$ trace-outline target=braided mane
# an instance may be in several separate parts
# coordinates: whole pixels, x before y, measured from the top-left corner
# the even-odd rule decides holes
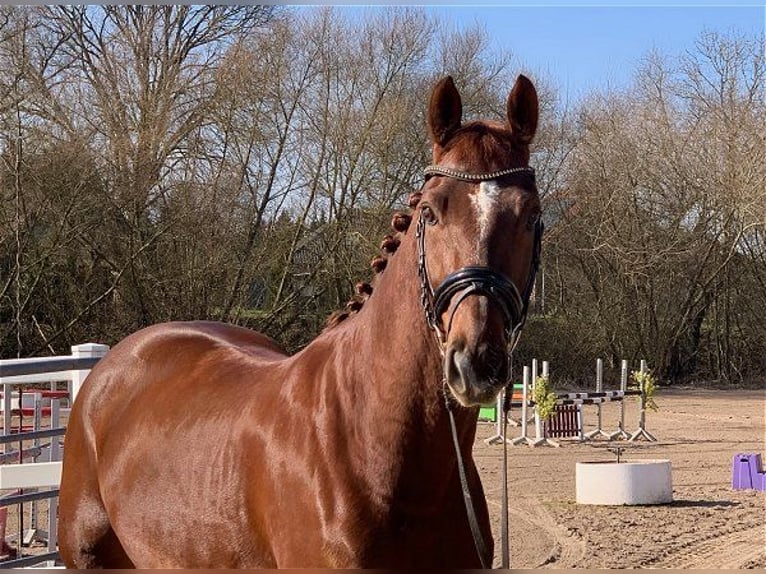
[[[381,274],[387,266],[388,258],[396,252],[401,242],[401,234],[407,231],[410,225],[412,218],[411,214],[402,212],[395,212],[392,219],[391,226],[395,233],[384,236],[380,246],[380,255],[375,256],[371,262],[371,266],[376,276]],[[359,312],[373,291],[373,284],[366,282],[358,282],[355,287],[355,294],[347,303],[343,309],[337,310],[328,317],[324,331],[331,329],[353,315]],[[408,198],[408,205],[413,211],[422,198],[422,193],[418,191],[410,194]]]

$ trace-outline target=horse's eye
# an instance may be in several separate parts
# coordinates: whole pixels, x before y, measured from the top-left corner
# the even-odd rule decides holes
[[[422,209],[422,214],[424,221],[430,225],[434,225],[438,222],[436,216],[431,207],[427,205],[423,205],[421,209]]]

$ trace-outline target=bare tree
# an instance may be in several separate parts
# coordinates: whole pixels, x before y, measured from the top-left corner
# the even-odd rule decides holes
[[[661,375],[670,379],[707,371],[724,380],[741,379],[758,371],[743,349],[731,349],[733,342],[746,340],[756,318],[743,316],[736,294],[742,289],[741,269],[748,275],[762,264],[762,257],[745,246],[760,244],[756,238],[762,235],[762,215],[752,207],[764,201],[763,136],[759,134],[763,119],[763,58],[755,43],[743,39],[702,36],[696,52],[687,55],[676,70],[655,53],[647,59],[633,92],[591,98],[581,112],[581,140],[575,151],[562,232],[558,234],[555,250],[568,260],[558,291],[570,291],[562,312],[572,314],[599,333],[597,347],[616,358],[652,357]],[[574,283],[584,283],[589,288],[573,297]],[[565,308],[574,302],[579,311]],[[739,333],[732,330],[737,317]]]
[[[7,306],[19,316],[16,329],[24,316],[25,339],[41,338],[40,348],[46,348],[64,333],[69,333],[108,301],[113,312],[121,308],[130,317],[134,308],[142,309],[144,318],[155,313],[153,291],[145,287],[157,274],[143,272],[159,263],[155,241],[178,222],[161,219],[158,203],[173,186],[176,162],[190,135],[206,123],[212,99],[211,78],[221,50],[236,37],[268,18],[275,9],[267,7],[46,7],[4,9],[0,57],[11,87],[2,99],[5,120],[5,182],[11,182],[19,211],[16,215],[16,265],[3,275],[3,289],[7,294],[10,278],[16,277],[16,289],[25,293]],[[55,262],[76,253],[78,262],[89,254],[96,259],[96,274],[108,281],[89,282],[89,294],[81,301],[72,289],[62,290],[58,298],[68,302],[61,311],[68,319],[41,310],[51,281],[75,287],[74,273],[62,273]],[[48,163],[61,169],[49,182],[42,179]],[[89,208],[96,203],[101,209],[98,221],[88,220]],[[94,172],[98,173],[99,185],[92,185]],[[3,235],[0,246],[9,238]]]

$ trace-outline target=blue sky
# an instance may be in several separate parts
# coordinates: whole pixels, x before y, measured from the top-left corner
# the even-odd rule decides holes
[[[497,47],[509,51],[517,57],[521,65],[550,77],[562,92],[576,98],[603,85],[622,87],[628,84],[641,58],[654,48],[670,56],[675,56],[693,48],[695,41],[703,30],[727,33],[732,31],[751,35],[764,34],[764,7],[730,7],[597,7],[454,7],[442,6],[427,8],[459,23],[479,21],[484,24]]]
[[[590,91],[605,86],[620,88],[628,85],[642,57],[653,48],[673,58],[694,47],[694,43],[702,31],[734,32],[763,37],[766,15],[763,1],[740,1],[716,6],[709,2],[686,2],[678,0],[670,5],[633,2],[629,5],[595,0],[586,5],[563,0],[510,5],[485,0],[475,5],[453,2],[427,2],[421,7],[454,22],[458,26],[479,21],[485,26],[495,49],[508,51],[515,56],[518,65],[550,79],[564,99],[576,100]],[[365,10],[360,3],[348,2],[359,6],[350,10]]]

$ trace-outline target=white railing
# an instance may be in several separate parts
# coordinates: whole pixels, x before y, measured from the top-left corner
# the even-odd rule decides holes
[[[89,371],[109,350],[109,346],[90,343],[72,347],[72,355],[65,356],[0,360],[0,385],[2,389],[2,435],[0,441],[4,451],[0,456],[0,489],[4,494],[0,494],[0,553],[11,549],[7,541],[16,540],[16,558],[0,561],[0,568],[15,568],[34,565],[52,567],[58,558],[56,534],[57,526],[57,499],[61,473],[62,448],[60,441],[66,431],[61,419],[68,415],[69,408],[62,408],[62,401],[72,404]],[[23,556],[23,546],[31,544],[35,540],[47,541],[47,552]],[[10,506],[16,508],[17,534],[6,537]],[[41,528],[38,503],[47,500],[47,531]],[[37,388],[12,390],[25,385],[37,385]],[[32,424],[24,426],[24,417],[30,417]],[[66,392],[58,388],[60,383],[66,383]],[[14,417],[18,417],[18,428],[13,428]],[[40,388],[40,384],[50,384],[49,390]],[[24,521],[28,521],[28,528],[24,528]],[[45,439],[51,440],[46,444],[41,443]]]

